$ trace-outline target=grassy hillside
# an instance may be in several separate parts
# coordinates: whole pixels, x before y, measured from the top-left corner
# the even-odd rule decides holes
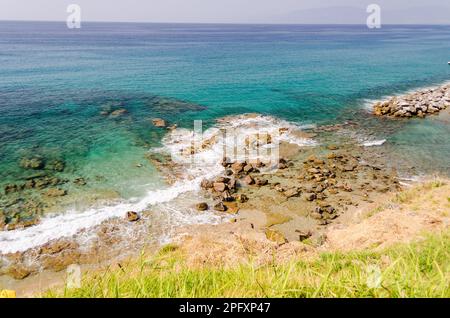
[[[140,260],[124,265],[118,265],[103,272],[93,273],[83,277],[82,288],[67,290],[54,290],[47,293],[45,297],[450,297],[450,233],[431,235],[419,242],[406,245],[397,245],[379,252],[325,253],[312,261],[301,260],[282,265],[267,265],[258,268],[250,265],[242,265],[233,269],[215,268],[189,268],[183,264],[183,258],[178,251],[176,246],[167,246],[159,254],[148,259],[143,255]]]

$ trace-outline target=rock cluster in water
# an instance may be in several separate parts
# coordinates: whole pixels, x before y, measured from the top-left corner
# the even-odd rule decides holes
[[[383,102],[379,102],[374,105],[374,114],[379,116],[406,117],[411,117],[415,116],[420,117],[424,117],[430,114],[438,113],[440,111],[450,106],[450,85],[446,85],[437,88],[422,90],[402,96],[397,96]]]
[[[260,173],[259,169],[265,167],[265,163],[258,161],[254,163],[243,161],[238,161],[232,162],[229,158],[224,158],[221,165],[225,168],[224,175],[211,180],[204,179],[201,183],[201,187],[210,193],[216,202],[213,208],[217,211],[235,214],[239,211],[236,203],[245,203],[248,199],[247,195],[237,193],[238,187],[243,186],[253,186],[260,187],[268,185],[268,180],[260,177],[255,177],[255,174]],[[201,211],[206,209],[209,207],[204,203],[199,203],[196,208]],[[279,168],[286,168],[286,162],[284,159],[280,159]]]

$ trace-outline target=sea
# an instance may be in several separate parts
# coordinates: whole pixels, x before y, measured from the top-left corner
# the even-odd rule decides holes
[[[46,162],[64,161],[64,171],[50,172],[55,176],[68,181],[61,185],[73,197],[72,201],[43,216],[39,224],[28,228],[0,232],[0,253],[22,251],[60,237],[73,235],[81,229],[94,226],[107,219],[121,216],[128,210],[141,211],[163,205],[172,225],[220,221],[220,217],[207,213],[200,215],[192,210],[191,193],[197,193],[202,177],[217,174],[219,155],[213,152],[208,155],[211,162],[170,184],[147,155],[157,153],[176,154],[180,142],[189,142],[195,123],[201,121],[204,132],[219,129],[217,120],[225,116],[253,113],[261,114],[257,118],[269,129],[290,125],[303,128],[352,122],[359,127],[346,133],[363,146],[382,147],[406,167],[413,167],[410,177],[433,174],[450,175],[450,122],[448,117],[430,116],[425,119],[387,120],[373,117],[369,108],[375,101],[423,88],[437,86],[450,81],[450,26],[383,25],[381,29],[370,29],[363,25],[247,25],[213,24],[89,23],[83,23],[80,29],[69,29],[64,22],[25,22],[1,21],[0,27],[0,212],[10,219],[18,216],[6,212],[12,201],[2,192],[5,185],[30,180],[37,171],[23,168],[19,163],[25,158],[40,158]],[[163,118],[170,126],[177,125],[177,135],[153,125],[153,118]],[[91,204],[85,197],[94,193],[105,200]],[[311,141],[296,140],[299,145],[314,146]],[[246,119],[229,124],[246,127]],[[72,181],[82,178],[87,185],[81,186]],[[41,195],[30,190],[30,197]]]

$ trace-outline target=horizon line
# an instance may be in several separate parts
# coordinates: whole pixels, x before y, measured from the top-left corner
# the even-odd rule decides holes
[[[293,23],[285,22],[287,23],[271,22],[165,22],[143,21],[115,21],[93,20],[87,20],[80,23],[106,23],[129,24],[180,24],[223,25],[329,25],[356,26],[367,25],[364,23]],[[450,23],[446,24],[438,23],[385,23],[381,25],[390,26],[450,26]],[[66,20],[31,20],[1,19],[0,22],[26,22],[59,23],[66,23]]]

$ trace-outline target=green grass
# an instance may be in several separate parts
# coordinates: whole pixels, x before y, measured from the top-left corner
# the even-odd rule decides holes
[[[430,236],[417,243],[406,245],[398,245],[380,252],[325,253],[310,261],[300,260],[284,265],[266,265],[261,267],[244,265],[232,269],[216,268],[189,268],[183,262],[183,258],[175,246],[162,250],[159,254],[147,259],[144,254],[139,260],[104,271],[85,275],[80,289],[52,290],[43,296],[48,297],[450,297],[450,233]],[[381,285],[372,285],[370,281],[377,281],[377,269],[381,275]]]

